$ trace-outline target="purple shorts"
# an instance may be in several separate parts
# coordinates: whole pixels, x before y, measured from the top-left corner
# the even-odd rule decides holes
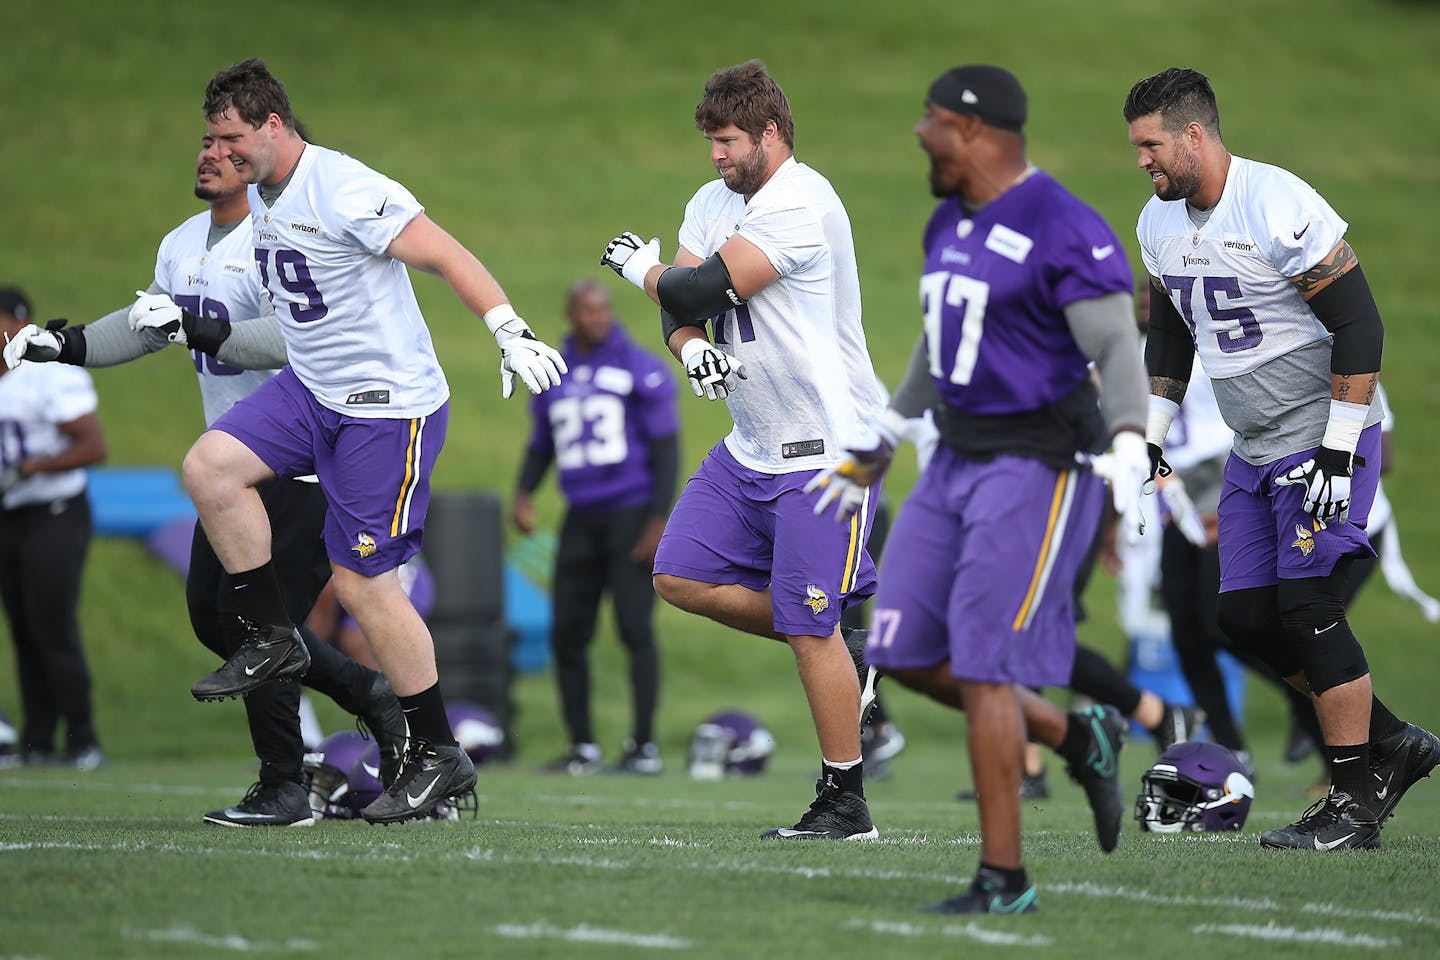
[[[654,572],[712,584],[739,584],[756,591],[771,589],[775,631],[792,636],[828,636],[834,631],[844,608],[873,594],[877,573],[864,547],[872,527],[879,489],[873,490],[864,507],[848,524],[837,523],[831,511],[817,517],[813,511],[815,496],[802,491],[818,470],[776,475],[751,470],[738,463],[723,442],[713,448],[683,490],[669,518],[656,557]]]
[[[1056,470],[1032,459],[1006,455],[987,462],[968,460],[942,446],[938,449],[897,516],[888,538],[867,655],[878,669],[928,668],[947,661],[954,676],[968,680],[1036,686],[1068,686],[1076,643],[1073,585],[1091,544],[1108,493],[1102,481],[1086,470]]]
[[[329,560],[369,577],[398,567],[420,550],[430,489],[430,475],[444,441],[448,422],[448,401],[430,415],[412,419],[361,418],[338,413],[322,406],[287,367],[235,405],[211,426],[238,439],[281,477],[317,475],[328,506],[324,537]]]
[[[1222,592],[1273,585],[1281,579],[1300,579],[1327,576],[1342,557],[1371,557],[1376,556],[1364,529],[1378,488],[1381,460],[1381,430],[1378,424],[1363,430],[1356,453],[1367,462],[1353,469],[1349,518],[1346,523],[1318,523],[1303,511],[1304,485],[1276,485],[1273,480],[1315,455],[1314,447],[1262,466],[1251,465],[1232,453],[1226,464],[1219,508],[1219,549]]]

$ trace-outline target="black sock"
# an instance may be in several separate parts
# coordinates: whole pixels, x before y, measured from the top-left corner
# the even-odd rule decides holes
[[[863,761],[844,769],[833,766],[822,759],[822,780],[837,785],[842,791],[856,794],[864,798],[863,774]]]
[[[1372,695],[1369,732],[1369,741],[1372,745],[1377,742],[1404,732],[1407,728],[1405,722],[1396,717],[1378,698]]]
[[[290,625],[291,621],[285,608],[272,560],[252,570],[229,574],[221,589],[219,606],[222,611],[239,616],[256,623],[270,625]]]
[[[398,696],[406,720],[410,737],[422,739],[436,745],[456,746],[457,742],[454,738],[446,714],[438,683],[414,696]]]
[[[1334,746],[1326,744],[1322,748],[1330,773],[1333,787],[1344,792],[1363,805],[1374,809],[1373,780],[1369,765],[1370,752],[1368,744]]]
[[[995,866],[982,862],[977,870],[976,881],[981,882],[993,889],[997,887],[1005,893],[1016,894],[1024,892],[1028,885],[1028,880],[1024,866],[1014,869]]]
[[[1067,728],[1061,743],[1056,749],[1057,754],[1068,763],[1076,767],[1083,765],[1091,742],[1091,733],[1089,723],[1076,714],[1068,714],[1067,719]]]

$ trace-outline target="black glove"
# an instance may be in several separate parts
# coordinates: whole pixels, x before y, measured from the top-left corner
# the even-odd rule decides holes
[[[1173,471],[1162,455],[1162,448],[1157,444],[1147,442],[1147,451],[1149,456],[1150,466],[1149,473],[1141,490],[1146,494],[1154,493],[1157,477],[1164,478],[1170,476]]]
[[[1343,451],[1321,446],[1313,457],[1305,461],[1274,481],[1278,485],[1305,485],[1304,511],[1318,521],[1343,523],[1348,519],[1351,497],[1352,455]]]
[[[184,332],[184,343],[191,347],[214,357],[229,336],[232,328],[228,320],[204,316],[198,316],[182,309],[181,326]]]

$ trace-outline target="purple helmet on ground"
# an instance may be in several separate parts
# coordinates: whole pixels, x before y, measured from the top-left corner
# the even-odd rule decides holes
[[[1200,741],[1184,741],[1167,750],[1142,777],[1142,789],[1137,799],[1134,813],[1142,831],[1165,833],[1212,831],[1239,831],[1243,827],[1255,795],[1247,768],[1232,751],[1216,744]]]
[[[445,709],[454,737],[477,767],[498,758],[505,744],[505,733],[490,712],[470,702],[464,701],[450,701]]]
[[[316,750],[305,755],[303,772],[312,810],[316,818],[352,819],[357,808],[351,806],[349,774],[354,764],[371,744],[365,736],[354,730],[335,732],[323,739]]]
[[[697,726],[688,750],[688,770],[691,777],[697,779],[720,779],[728,775],[756,775],[764,772],[768,759],[775,749],[775,740],[772,734],[753,717],[741,711],[725,711],[712,716]]]

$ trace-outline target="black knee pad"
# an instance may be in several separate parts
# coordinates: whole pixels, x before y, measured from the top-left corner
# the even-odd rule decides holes
[[[1312,692],[1316,695],[1367,675],[1369,670],[1363,649],[1351,630],[1345,615],[1343,591],[1339,588],[1345,577],[1333,574],[1329,577],[1289,581],[1284,582],[1280,590],[1281,620]]]
[[[1236,650],[1260,659],[1282,676],[1291,676],[1301,671],[1301,662],[1281,622],[1277,587],[1269,586],[1223,592],[1218,597],[1216,613],[1220,627]]]

